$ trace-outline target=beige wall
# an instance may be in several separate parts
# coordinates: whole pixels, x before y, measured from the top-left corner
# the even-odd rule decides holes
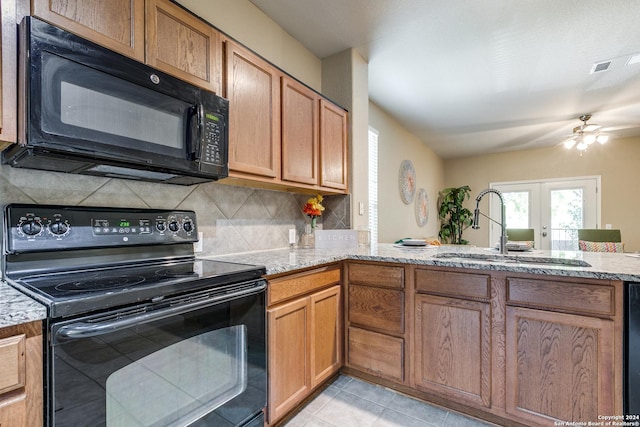
[[[444,187],[468,185],[472,188],[472,195],[467,207],[473,209],[475,205],[474,200],[478,193],[492,182],[512,181],[601,175],[601,224],[612,224],[612,228],[620,228],[626,251],[640,251],[640,229],[638,225],[640,210],[640,199],[635,191],[640,184],[640,138],[616,139],[604,146],[595,146],[581,157],[575,150],[570,151],[559,146],[542,149],[487,155],[459,159],[445,160],[444,165]],[[484,246],[488,245],[488,231],[486,226],[479,230],[466,229],[464,236],[473,244]]]
[[[444,166],[443,160],[417,138],[404,129],[396,120],[384,112],[375,103],[369,102],[369,109],[370,125],[379,132],[378,142],[379,170],[378,188],[379,218],[379,242],[389,243],[404,237],[428,237],[437,235],[439,228],[437,212],[437,201],[438,191],[443,188]],[[414,202],[407,206],[400,198],[398,177],[400,164],[405,159],[411,160],[416,170],[416,181],[417,189],[425,188],[429,202],[429,215],[425,227],[418,227],[415,217]]]
[[[368,63],[353,49],[348,49],[322,60],[322,85],[324,94],[348,110],[349,130],[349,191],[351,195],[351,225],[353,229],[368,229],[368,164],[366,160],[368,156],[368,137],[369,115],[368,82]],[[361,202],[364,207],[364,214],[360,216],[358,207]]]
[[[177,2],[233,38],[248,47],[288,73],[321,93],[321,61],[255,6],[247,0],[177,0]]]

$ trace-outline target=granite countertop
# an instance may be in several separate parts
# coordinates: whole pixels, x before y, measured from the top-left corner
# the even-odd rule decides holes
[[[467,246],[448,246],[419,248],[409,247],[401,247],[391,244],[373,244],[372,246],[349,249],[278,249],[220,256],[204,257],[208,259],[266,266],[267,276],[271,276],[349,259],[356,260],[465,268],[484,270],[506,271],[544,275],[640,282],[640,254],[601,253],[566,251],[548,251],[512,252],[504,259],[494,251]],[[46,308],[42,305],[16,290],[4,282],[0,282],[0,327],[10,326],[46,318]],[[521,262],[546,260],[550,258],[569,262],[582,261],[589,263],[590,267]],[[468,257],[478,255],[492,260],[486,261],[473,259]],[[438,258],[438,254],[454,254],[453,258]]]
[[[266,267],[268,275],[275,275],[346,259],[467,268],[562,276],[640,282],[640,257],[636,254],[604,253],[569,251],[548,251],[510,252],[507,259],[500,261],[500,255],[487,249],[467,246],[447,246],[421,248],[401,247],[391,244],[374,244],[370,247],[362,247],[350,249],[284,249],[260,251],[240,254],[210,257],[217,260],[262,265]],[[544,260],[550,258],[570,262],[575,260],[588,262],[592,267],[555,265],[533,262],[519,262]],[[484,261],[464,257],[475,254],[490,258],[493,252],[496,260]],[[436,254],[455,253],[461,256],[453,258],[437,258]]]
[[[0,282],[0,328],[9,326],[13,326],[21,324],[45,319],[47,315],[46,307],[20,292],[4,282]]]

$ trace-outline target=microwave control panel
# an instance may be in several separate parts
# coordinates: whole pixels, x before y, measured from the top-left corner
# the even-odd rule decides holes
[[[225,133],[222,116],[213,113],[207,112],[204,116],[201,155],[201,162],[218,165],[227,162],[223,152]]]
[[[10,204],[5,209],[5,216],[7,231],[7,249],[9,253],[17,253],[66,249],[185,243],[197,242],[197,229],[194,211],[142,209],[119,209]]]

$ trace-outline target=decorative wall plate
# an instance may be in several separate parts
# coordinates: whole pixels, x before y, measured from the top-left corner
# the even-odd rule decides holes
[[[419,189],[415,202],[415,213],[417,225],[421,227],[425,226],[428,220],[429,209],[428,204],[428,197],[426,191],[423,189]]]
[[[400,195],[402,200],[405,204],[409,204],[413,202],[416,188],[416,172],[413,163],[409,160],[403,160],[400,166],[399,175],[399,185]]]

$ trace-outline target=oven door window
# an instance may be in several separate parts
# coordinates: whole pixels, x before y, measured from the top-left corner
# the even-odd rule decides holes
[[[45,51],[42,55],[40,81],[42,86],[40,104],[40,126],[42,132],[95,144],[83,147],[106,152],[113,151],[117,152],[118,148],[173,157],[181,160],[186,159],[190,148],[188,141],[188,126],[191,115],[195,112],[191,104],[72,61]]]
[[[118,370],[109,375],[106,381],[106,421],[108,426],[131,426],[142,425],[147,426],[190,425],[242,393],[247,388],[246,325],[238,325],[203,333],[186,339],[157,351]]]
[[[111,427],[122,426],[240,426],[259,413],[266,403],[264,292],[190,312],[85,338],[54,339],[52,358],[53,408],[49,411],[57,426],[104,425]],[[58,327],[53,325],[53,336]]]

